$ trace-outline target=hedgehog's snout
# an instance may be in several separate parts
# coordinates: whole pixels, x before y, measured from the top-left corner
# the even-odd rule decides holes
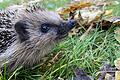
[[[74,20],[69,20],[65,22],[62,22],[60,25],[60,27],[58,27],[58,32],[57,30],[58,37],[56,37],[60,39],[66,37],[69,31],[74,28],[74,27],[76,23],[76,21]]]
[[[70,20],[67,22],[67,26],[65,26],[69,28],[68,32],[70,30],[75,26],[76,20]]]
[[[57,34],[61,36],[61,35],[65,35],[66,34],[72,29],[73,29],[76,23],[76,21],[74,20],[68,20],[68,21],[61,23],[60,27],[58,29]]]

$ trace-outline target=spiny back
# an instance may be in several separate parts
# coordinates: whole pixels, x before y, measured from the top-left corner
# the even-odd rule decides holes
[[[27,11],[25,12],[31,13],[37,10],[42,10],[42,8],[37,4],[38,5],[32,4],[30,5],[25,6],[21,5],[16,5],[8,7],[6,10],[0,10],[0,53],[3,53],[16,39],[16,34],[13,27],[15,23],[21,14],[22,13],[23,14],[25,14],[21,12],[23,11]]]
[[[0,53],[4,52],[7,48],[8,47],[10,46],[13,41],[14,43],[15,37],[14,39],[15,33],[12,27],[13,25],[12,20],[14,20],[15,16],[14,17],[15,12],[11,11],[1,10],[0,13]]]

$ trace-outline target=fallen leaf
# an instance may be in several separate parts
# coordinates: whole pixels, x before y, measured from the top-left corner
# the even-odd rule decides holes
[[[80,11],[79,10],[75,16],[74,14],[74,19],[77,20],[83,21],[83,18]]]
[[[70,9],[74,10],[81,9],[86,7],[90,7],[92,4],[88,2],[87,3],[85,2],[82,3],[82,2],[78,3],[77,3],[70,5]]]
[[[112,16],[114,17],[110,17],[108,20],[115,23],[115,22],[120,21],[120,16]]]
[[[98,6],[107,6],[112,4],[112,2],[110,1],[103,1],[105,0],[98,1],[96,0],[95,5]]]
[[[114,80],[115,69],[113,68],[112,67],[109,63],[104,63],[100,68],[98,74],[97,73],[98,79],[99,80]]]
[[[70,12],[74,12],[76,10],[80,9],[91,6],[93,4],[89,3],[73,3],[68,6],[68,7],[60,9],[61,10],[57,10],[57,11],[60,15],[63,14],[69,14]]]
[[[115,74],[115,80],[120,80],[120,71],[116,71]]]
[[[113,11],[113,9],[109,9],[111,10],[106,10],[105,12],[105,16],[111,15]]]
[[[120,16],[115,16],[108,19],[111,23],[112,21],[114,25],[120,25]]]
[[[117,58],[114,62],[115,65],[118,70],[120,70],[120,58]]]
[[[113,76],[107,73],[106,72],[105,79],[106,80],[113,80]]]
[[[100,16],[103,12],[101,10],[93,11],[85,10],[81,10],[81,15],[83,19],[84,20],[88,20],[88,23],[93,21],[101,19],[100,18]]]
[[[85,73],[83,69],[77,68],[74,70],[75,75],[74,80],[91,80],[90,76],[89,76]]]
[[[100,25],[103,30],[107,30],[111,27],[112,23],[112,22],[106,20],[102,20],[100,23]]]

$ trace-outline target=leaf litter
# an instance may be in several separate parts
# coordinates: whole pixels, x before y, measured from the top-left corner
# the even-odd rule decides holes
[[[101,29],[106,30],[108,30],[111,26],[115,27],[116,26],[120,26],[120,16],[114,16],[113,13],[113,9],[107,10],[105,8],[106,6],[113,5],[119,5],[119,2],[117,1],[98,1],[91,3],[93,0],[90,0],[87,2],[80,0],[75,0],[75,2],[73,2],[67,5],[66,7],[62,7],[57,10],[57,11],[62,18],[65,19],[75,19],[77,22],[76,27],[70,31],[69,36],[73,36],[78,34],[79,32],[80,34],[80,31],[84,30],[84,31],[83,35],[82,33],[79,39],[81,40],[85,40],[84,39],[92,30],[93,29],[98,25],[99,25]],[[105,63],[103,64],[100,69],[98,73],[97,72],[98,79],[96,80],[120,80],[120,58],[119,58],[115,60],[114,66],[109,65],[111,64]],[[74,74],[75,74],[73,78],[71,79],[74,80],[93,80],[84,72],[85,71],[77,67],[78,68],[74,69]],[[114,35],[116,40],[120,43],[120,27],[116,27],[118,28],[114,31],[115,35]]]

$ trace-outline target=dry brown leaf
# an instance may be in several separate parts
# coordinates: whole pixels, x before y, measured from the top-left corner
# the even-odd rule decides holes
[[[112,9],[110,10],[103,11],[98,8],[98,7],[94,5],[92,6],[90,5],[93,5],[89,2],[84,3],[86,2],[75,2],[77,3],[72,3],[69,5],[67,6],[69,7],[59,9],[58,12],[62,17],[66,17],[66,16],[63,15],[67,15],[67,20],[68,19],[71,19],[70,13],[73,13],[72,19],[73,19],[77,20],[77,24],[75,28],[75,29],[72,30],[69,34],[69,36],[71,36],[75,35],[80,32],[80,29],[77,28],[81,28],[85,30],[85,32],[87,28],[88,29],[92,22],[93,23],[94,23],[93,27],[94,27],[98,24],[100,24],[100,26],[101,26],[103,30],[107,30],[112,26],[110,25],[116,24],[120,24],[120,18],[110,19],[107,20],[103,19],[104,16],[108,16],[112,14],[113,10]],[[95,7],[97,7],[96,9],[92,9],[90,8],[94,6]],[[102,2],[105,4],[106,4],[106,2]],[[89,8],[84,8],[87,7]],[[68,16],[69,14],[69,18]],[[66,18],[62,18],[64,19]],[[83,35],[82,37],[84,37]],[[81,38],[80,39],[81,41]]]
[[[111,27],[112,23],[112,22],[106,20],[102,20],[100,24],[102,29],[105,30],[107,30]]]
[[[57,54],[52,58],[53,59],[48,62],[54,63],[59,60],[60,53],[63,51],[61,51],[57,53]]]
[[[60,15],[63,14],[69,14],[69,13],[74,11],[80,9],[87,7],[89,7],[93,4],[89,3],[72,3],[74,4],[70,4],[67,8],[60,9],[62,10],[57,10]]]
[[[115,80],[120,80],[120,71],[116,71],[115,74]]]
[[[88,2],[89,3],[78,3],[70,5],[70,9],[74,10],[81,9],[86,7],[90,7],[92,4]]]
[[[81,15],[84,20],[88,20],[88,22],[93,22],[91,21],[99,20],[100,19],[100,15],[104,13],[103,12],[99,10],[97,11],[83,11],[82,10]]]

